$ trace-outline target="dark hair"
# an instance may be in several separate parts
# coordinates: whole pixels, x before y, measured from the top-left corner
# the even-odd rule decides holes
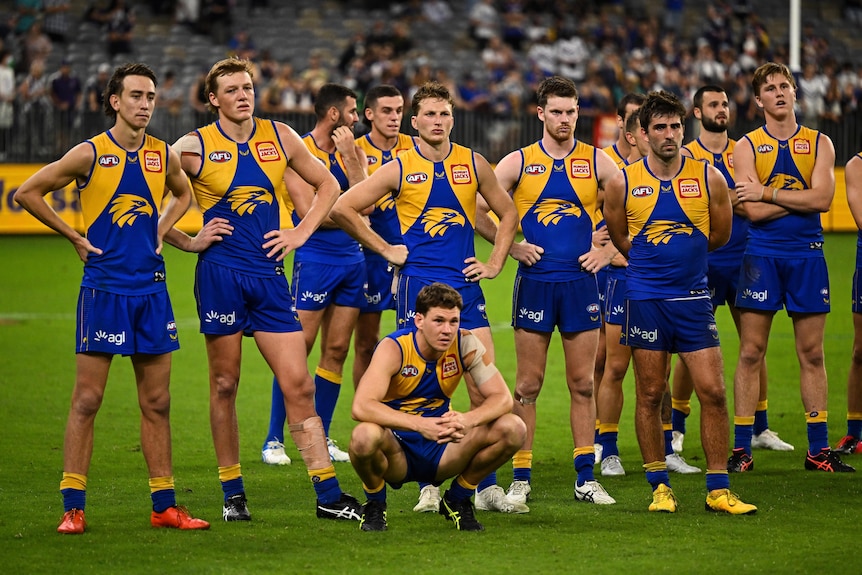
[[[767,79],[770,75],[777,74],[783,75],[787,79],[795,91],[797,86],[793,75],[787,66],[783,64],[774,62],[767,62],[756,69],[753,74],[752,79],[752,85],[754,96],[759,97],[759,89],[766,83]]]
[[[455,289],[448,285],[440,282],[436,282],[422,288],[418,293],[415,305],[415,313],[425,315],[431,308],[436,307],[447,309],[463,309],[463,301],[461,296]]]
[[[348,87],[339,84],[327,83],[321,86],[315,98],[314,107],[315,114],[318,120],[324,118],[331,107],[340,108],[349,97],[356,99],[357,97],[356,93]]]
[[[207,74],[204,85],[204,95],[209,111],[213,113],[218,113],[217,109],[209,100],[209,93],[217,94],[218,79],[223,76],[241,72],[247,72],[253,81],[253,77],[254,65],[248,60],[234,57],[230,57],[219,61],[214,64]]]
[[[364,108],[368,109],[372,109],[377,105],[377,101],[381,98],[388,97],[403,97],[403,95],[397,87],[389,84],[382,84],[373,87],[367,91],[365,97]]]
[[[626,109],[629,104],[636,104],[640,107],[646,102],[646,96],[640,93],[630,92],[623,96],[618,103],[617,108],[617,113],[620,118],[626,119]]]
[[[106,116],[116,120],[117,113],[111,105],[110,98],[113,95],[122,95],[124,87],[124,79],[128,76],[142,76],[151,79],[155,87],[157,83],[156,75],[150,67],[142,63],[127,63],[115,69],[114,73],[108,82],[103,93],[103,108]]]
[[[638,113],[632,113],[627,117],[625,125],[625,132],[629,132],[635,134],[637,129],[640,125],[640,118]]]
[[[638,113],[641,125],[644,130],[648,131],[651,119],[661,116],[677,116],[683,122],[686,115],[686,110],[684,106],[676,95],[667,91],[662,90],[650,92],[645,102],[641,107]]]
[[[417,91],[412,98],[411,107],[413,115],[418,115],[420,106],[423,100],[428,99],[440,99],[446,101],[454,110],[454,102],[448,89],[443,85],[435,81],[430,81],[422,85]]]
[[[703,104],[703,97],[705,93],[725,93],[725,89],[717,85],[712,84],[708,84],[699,88],[695,93],[693,97],[693,107],[696,108],[701,109]]]
[[[543,80],[537,88],[537,102],[539,107],[545,107],[549,97],[553,96],[578,99],[578,93],[574,82],[567,78],[559,76],[552,76]]]

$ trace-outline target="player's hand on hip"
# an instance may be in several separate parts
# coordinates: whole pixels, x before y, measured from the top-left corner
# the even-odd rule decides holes
[[[522,240],[521,242],[513,243],[509,253],[512,258],[519,262],[528,266],[532,266],[540,260],[544,251],[544,249],[540,246],[527,242],[527,240]]]
[[[381,255],[391,264],[397,267],[403,266],[409,254],[408,248],[402,244],[397,245],[389,245]]]
[[[480,261],[476,257],[471,257],[464,260],[464,263],[468,265],[462,271],[467,282],[475,283],[483,279],[491,279],[499,275],[500,269]]]
[[[90,255],[91,254],[101,255],[104,251],[92,245],[86,237],[80,235],[80,239],[75,241],[73,244],[82,262],[87,263]]]
[[[233,227],[226,218],[214,218],[207,222],[204,226],[191,241],[189,246],[192,253],[200,253],[214,243],[223,241],[223,237],[232,235]]]
[[[264,236],[268,241],[262,245],[264,250],[268,250],[267,257],[271,258],[275,256],[276,261],[282,261],[286,255],[304,244],[307,238],[303,238],[295,229],[281,229],[268,232]]]

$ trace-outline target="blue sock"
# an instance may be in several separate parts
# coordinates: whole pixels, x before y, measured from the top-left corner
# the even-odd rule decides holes
[[[86,491],[77,489],[68,488],[60,490],[63,496],[64,506],[64,512],[68,512],[72,509],[84,510],[86,498]]]
[[[672,455],[674,452],[672,446],[672,429],[668,429],[663,431],[664,442],[665,450],[665,455]]]
[[[753,431],[753,425],[735,424],[734,427],[734,449],[743,448],[747,454],[751,455],[751,442]]]
[[[577,485],[581,486],[588,481],[594,481],[595,479],[593,470],[595,461],[595,456],[592,454],[584,454],[576,456],[573,461],[575,469],[577,473]]]
[[[231,496],[244,493],[243,477],[242,476],[226,481],[221,481],[225,502]]]
[[[497,485],[497,481],[496,470],[488,475],[484,478],[482,480],[477,487],[476,491],[480,491],[480,492],[489,487]]]
[[[268,441],[277,441],[284,444],[284,428],[286,417],[284,398],[279,385],[277,379],[273,378],[270,419],[269,424],[269,429],[263,447],[264,449]]]
[[[384,487],[379,491],[372,493],[365,491],[366,499],[369,501],[375,501],[385,503],[387,498],[386,487],[384,483]]]
[[[341,497],[342,493],[339,482],[336,477],[332,477],[312,484],[313,486],[319,501],[324,504],[334,503]]]
[[[612,455],[619,456],[618,445],[617,443],[618,439],[618,432],[605,432],[600,434],[598,442],[602,447],[602,460]]]
[[[452,481],[448,490],[445,495],[449,501],[456,502],[471,498],[475,491],[462,486],[458,481],[456,476]]]
[[[847,434],[857,439],[862,437],[862,420],[847,420]]]
[[[315,387],[315,407],[318,415],[320,416],[326,436],[329,437],[329,432],[335,409],[341,389],[341,376],[318,367],[315,373],[314,379]]]
[[[153,504],[153,511],[160,513],[171,507],[176,506],[175,489],[160,489],[151,493],[151,497]]]
[[[828,449],[828,431],[826,422],[817,422],[815,423],[808,423],[807,427],[809,447],[809,452],[813,455],[817,455],[824,449]]]
[[[706,471],[706,488],[708,492],[718,489],[729,489],[729,476],[727,472],[718,472]]]
[[[756,410],[755,415],[753,430],[754,435],[759,435],[765,431],[769,427],[768,422],[768,413],[766,409],[761,410]]]
[[[685,435],[686,431],[686,424],[687,414],[682,411],[673,408],[672,413],[672,431],[676,431]]]
[[[660,484],[664,484],[670,487],[670,484],[668,472],[666,469],[661,471],[646,471],[646,478],[649,483],[654,491]]]

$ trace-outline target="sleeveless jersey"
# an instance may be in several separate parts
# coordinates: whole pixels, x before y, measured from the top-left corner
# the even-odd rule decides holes
[[[388,243],[392,245],[403,244],[394,200],[391,195],[386,195],[375,203],[375,208],[369,217],[371,228],[376,232]],[[414,147],[415,144],[411,136],[399,133],[395,146],[389,150],[382,150],[376,147],[368,134],[356,140],[356,144],[366,152],[369,176],[377,169],[402,153]],[[365,255],[372,255],[372,251]]]
[[[402,357],[400,370],[391,378],[390,384],[383,402],[391,408],[404,412],[425,417],[440,417],[448,411],[452,396],[459,383],[464,372],[461,350],[461,330],[453,340],[448,350],[436,361],[427,361],[420,353],[417,346],[415,329],[403,329],[386,336],[396,342],[400,348]]]
[[[641,160],[624,168],[626,190],[625,205],[632,245],[629,254],[629,264],[626,270],[626,298],[634,300],[669,299],[708,297],[707,284],[707,253],[710,224],[707,166],[702,162],[683,157],[680,171],[670,180],[661,180],[652,174],[645,160]]]
[[[414,148],[396,157],[401,170],[399,186],[394,195],[402,235],[409,252],[401,273],[408,276],[417,276],[446,283],[458,290],[468,285],[461,270],[465,268],[464,259],[475,256],[474,235],[478,182],[472,149],[452,143],[449,155],[442,162],[433,162],[422,156],[418,148]]]
[[[314,262],[328,264],[356,264],[364,261],[364,256],[359,243],[340,228],[326,228],[320,227],[309,237],[305,244],[296,250],[294,262]],[[312,155],[322,162],[339,183],[342,192],[346,191],[349,187],[348,179],[341,154],[337,152],[331,154],[320,149],[310,133],[301,137]],[[300,219],[294,210],[291,215],[294,226],[299,224]]]
[[[856,268],[862,268],[862,228],[857,233],[857,240],[856,263]],[[855,157],[862,161],[862,152],[857,153]]]
[[[730,267],[740,265],[745,250],[750,220],[734,213],[732,217],[732,225],[731,236],[726,244],[709,253],[709,262],[714,265],[726,266]],[[714,153],[707,149],[698,139],[683,146],[695,159],[704,161],[716,167],[724,176],[729,188],[735,188],[733,173],[733,151],[736,144],[735,140],[729,139],[726,148],[720,153]]]
[[[765,126],[751,132],[744,136],[753,147],[757,177],[765,186],[777,189],[801,190],[810,188],[812,175],[816,159],[819,132],[800,125],[794,135],[788,140],[778,140],[767,132]],[[823,238],[820,213],[805,213],[792,211],[786,215],[769,221],[751,222],[746,254],[771,257],[823,257],[822,246]]]
[[[603,148],[602,150],[607,153],[610,157],[616,164],[619,169],[624,168],[628,163],[626,159],[620,153],[615,142],[613,145]]]
[[[540,141],[520,150],[522,160],[521,173],[512,194],[525,240],[543,247],[545,251],[540,260],[532,266],[519,266],[520,275],[548,281],[570,281],[585,275],[577,258],[590,250],[597,209],[598,181],[596,171],[596,148],[576,140],[573,148],[563,159],[555,159],[548,155]]]
[[[269,276],[283,273],[283,264],[267,257],[263,247],[265,234],[280,227],[278,200],[287,194],[282,177],[288,161],[273,121],[254,118],[255,125],[249,141],[243,143],[235,142],[223,132],[218,121],[195,131],[202,144],[202,164],[199,173],[192,178],[193,189],[205,223],[216,217],[226,218],[234,228],[232,235],[223,237],[222,242],[216,242],[198,256],[202,260],[258,276]]]
[[[159,209],[165,192],[168,156],[167,143],[145,134],[142,147],[130,152],[121,147],[107,131],[87,141],[94,149],[95,159],[89,178],[78,186],[87,238],[91,244],[104,251],[101,255],[90,254],[84,268],[82,286],[125,295],[145,295],[165,290],[165,268],[162,256],[156,253],[157,244]]]

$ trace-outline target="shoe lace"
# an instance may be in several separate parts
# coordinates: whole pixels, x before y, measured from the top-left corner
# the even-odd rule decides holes
[[[528,483],[524,481],[518,481],[513,483],[511,491],[512,495],[519,496],[525,496],[527,492],[528,488]]]

